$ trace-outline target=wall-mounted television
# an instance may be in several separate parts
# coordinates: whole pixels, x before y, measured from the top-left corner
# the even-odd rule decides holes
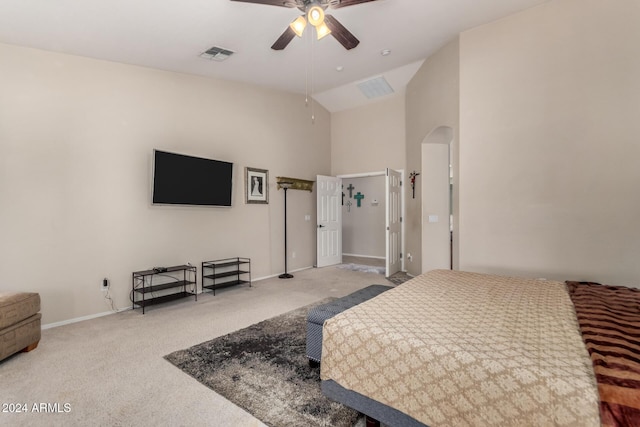
[[[153,163],[153,177],[152,204],[215,206],[231,206],[232,198],[232,188],[233,164],[228,162],[185,155],[158,150],[154,150]]]

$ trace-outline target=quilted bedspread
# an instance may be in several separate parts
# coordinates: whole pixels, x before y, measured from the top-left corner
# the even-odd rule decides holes
[[[559,282],[523,279],[463,272],[437,270],[424,274],[332,318],[324,323],[321,377],[401,411],[429,426],[599,426],[598,392],[591,362],[580,334],[574,309],[565,285]]]

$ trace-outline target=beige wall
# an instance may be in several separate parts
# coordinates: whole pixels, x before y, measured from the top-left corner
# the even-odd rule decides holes
[[[450,134],[445,143],[426,142],[422,146],[422,170],[421,174],[422,212],[422,271],[429,271],[435,269],[450,269],[451,265],[450,188]]]
[[[452,162],[454,173],[454,195],[453,199],[454,219],[454,231],[457,227],[458,207],[458,182],[457,141],[459,117],[459,43],[457,38],[426,60],[421,68],[408,85],[406,99],[406,182],[412,171],[422,172],[422,154],[423,144],[433,141],[428,137],[435,135],[443,127],[449,127],[452,135]],[[411,260],[406,260],[405,267],[409,273],[416,275],[424,271],[423,267],[422,240],[423,226],[422,190],[425,173],[416,178],[416,196],[412,199],[410,186],[405,184],[406,216],[406,239],[405,254],[411,254]],[[454,232],[454,268],[457,264],[458,238]],[[433,251],[438,250],[429,242],[425,242]],[[435,143],[442,143],[441,138],[435,138]],[[440,251],[449,249],[446,241],[446,248],[439,247]],[[441,242],[434,245],[443,246]]]
[[[263,89],[257,87],[0,44],[0,236],[0,288],[40,292],[44,325],[108,311],[99,287],[103,277],[110,278],[117,307],[128,307],[132,271],[189,262],[199,267],[201,261],[234,256],[251,257],[254,279],[283,272],[284,268],[283,194],[275,189],[275,176],[288,176],[314,180],[317,174],[330,174],[330,114],[318,105],[312,125],[302,96]],[[153,148],[234,162],[233,208],[172,207],[150,205],[150,169]],[[297,254],[289,260],[289,270],[313,266],[315,254],[315,193],[291,191],[289,195],[289,251]],[[244,166],[270,170],[270,203],[266,205],[244,205]],[[311,221],[304,221],[304,214],[311,214]]]
[[[637,118],[640,107],[640,8],[636,0],[559,0],[466,32],[428,59],[408,86],[406,92],[371,105],[331,114],[318,106],[314,126],[300,96],[250,86],[4,45],[0,45],[0,260],[1,290],[20,289],[41,292],[45,324],[108,311],[98,284],[108,276],[118,307],[127,307],[132,270],[239,255],[253,258],[253,278],[283,272],[283,195],[273,184],[276,175],[315,179],[315,174],[347,174],[377,171],[389,167],[405,170],[405,182],[412,170],[421,171],[422,145],[436,128],[446,125],[453,130],[454,216],[460,220],[454,246],[461,269],[561,279],[586,279],[618,284],[639,284],[640,200],[637,195],[640,123]],[[150,203],[150,166],[153,147],[234,162],[234,208],[152,207]],[[289,270],[312,266],[315,255],[315,194],[293,191],[289,193],[290,253]],[[406,184],[406,252],[413,255],[406,267],[412,275],[421,272],[422,204],[419,178],[414,200]],[[270,170],[270,205],[244,205],[243,167],[266,168]]]
[[[364,173],[383,171],[388,167],[396,170],[405,168],[405,112],[404,97],[401,93],[396,95],[365,106],[333,113],[331,117],[331,167],[333,175]]]
[[[405,169],[405,94],[402,92],[395,95],[364,106],[332,113],[331,118],[331,167],[333,175],[364,174],[374,172],[381,172],[388,168],[399,170]],[[385,190],[384,177],[375,177],[382,181],[380,194],[376,196],[380,204],[376,206],[370,206],[371,194],[364,193],[367,199],[363,200],[363,207],[355,209],[355,199],[351,215],[344,213],[345,207],[343,207],[343,253],[380,257],[386,257],[384,224],[385,226]],[[382,220],[381,233],[375,233],[376,224]],[[349,179],[345,178],[343,182],[345,189],[349,184]],[[349,222],[356,217],[363,221]],[[371,213],[371,216],[364,216],[365,212]]]
[[[465,33],[460,36],[460,265],[462,269],[558,279],[583,279],[622,285],[640,285],[640,226],[640,199],[638,189],[640,181],[640,119],[640,3],[636,0],[558,0]]]

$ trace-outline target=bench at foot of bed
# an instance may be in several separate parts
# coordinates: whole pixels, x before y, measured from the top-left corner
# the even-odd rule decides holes
[[[318,366],[321,360],[322,344],[322,329],[325,320],[329,319],[342,312],[374,297],[392,288],[391,286],[379,285],[371,285],[346,296],[326,304],[321,305],[310,310],[307,316],[307,334],[306,351],[310,366]]]

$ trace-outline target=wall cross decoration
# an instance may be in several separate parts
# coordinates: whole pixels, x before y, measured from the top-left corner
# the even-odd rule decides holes
[[[351,203],[350,199],[347,203],[347,209],[349,213],[350,211],[350,209],[352,205],[352,201]]]
[[[356,188],[350,183],[348,187],[347,188],[349,191],[349,198],[353,198],[352,191]]]
[[[361,207],[361,200],[364,199],[365,196],[359,192],[353,197],[353,198],[357,200],[357,207]]]
[[[419,172],[413,171],[410,175],[410,179],[412,190],[412,195],[414,199],[415,197],[415,185],[416,177],[421,174]]]

